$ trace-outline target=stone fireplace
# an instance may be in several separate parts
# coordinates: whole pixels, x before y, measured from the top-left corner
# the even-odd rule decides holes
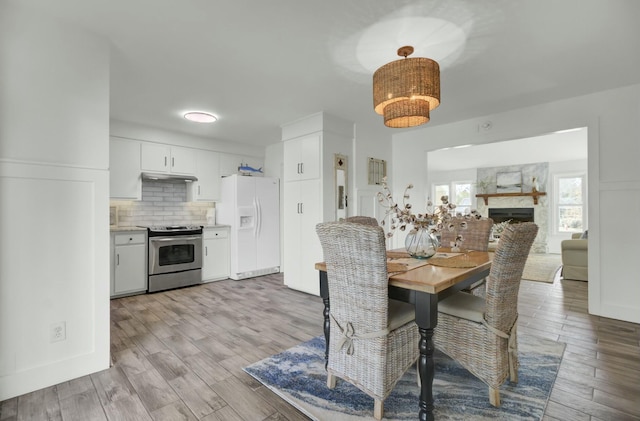
[[[489,205],[485,205],[484,200],[478,198],[477,205],[477,209],[480,214],[485,217],[490,217],[497,223],[510,219],[514,222],[523,222],[528,221],[535,222],[539,228],[538,233],[531,250],[532,253],[547,253],[548,249],[547,242],[547,236],[549,219],[548,204],[546,196],[540,196],[538,204],[533,205],[531,196],[510,196],[508,197],[493,197],[489,198]]]
[[[520,222],[531,221],[537,224],[539,228],[537,236],[532,246],[531,253],[547,253],[548,249],[547,240],[550,220],[548,198],[547,194],[533,195],[534,187],[536,191],[547,192],[548,164],[544,162],[500,167],[477,168],[477,180],[484,182],[484,188],[477,193],[484,193],[487,197],[477,198],[477,210],[483,217],[491,217],[497,223],[510,219],[514,222]],[[522,184],[517,191],[502,194],[497,191],[498,174],[505,173],[517,173],[518,171],[521,175]]]

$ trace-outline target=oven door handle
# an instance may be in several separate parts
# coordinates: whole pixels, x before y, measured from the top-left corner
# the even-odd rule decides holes
[[[201,237],[191,237],[173,236],[175,237],[165,238],[151,238],[150,241],[155,242],[161,242],[180,241],[190,241],[197,240]]]

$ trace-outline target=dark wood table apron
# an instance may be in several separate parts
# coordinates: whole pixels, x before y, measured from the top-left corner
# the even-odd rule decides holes
[[[419,421],[434,421],[433,411],[434,407],[433,394],[434,364],[433,358],[434,348],[433,339],[434,329],[437,325],[438,313],[438,302],[454,293],[459,291],[488,276],[490,269],[490,264],[486,264],[481,268],[473,271],[460,280],[440,291],[434,293],[417,290],[406,286],[392,286],[394,276],[390,279],[389,292],[389,297],[415,304],[415,321],[419,328],[420,338],[419,345],[420,355],[418,361],[418,369],[421,381],[421,390],[419,404]],[[315,266],[319,270],[320,288],[320,295],[324,304],[323,316],[324,320],[324,334],[326,343],[325,356],[325,369],[328,363],[330,323],[329,315],[330,311],[330,294],[327,279],[327,273],[320,263]]]

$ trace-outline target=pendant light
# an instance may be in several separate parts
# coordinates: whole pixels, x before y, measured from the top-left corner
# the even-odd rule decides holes
[[[377,69],[373,76],[373,91],[374,109],[376,113],[383,115],[385,125],[392,128],[403,128],[417,126],[428,122],[430,118],[429,112],[440,105],[440,77],[439,66],[437,62],[428,58],[407,58],[415,49],[410,46],[405,46],[398,49],[398,55],[405,58],[388,63]]]

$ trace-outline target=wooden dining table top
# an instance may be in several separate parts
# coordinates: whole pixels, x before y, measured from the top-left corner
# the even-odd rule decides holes
[[[452,252],[447,248],[439,248],[433,264],[427,259],[418,259],[410,258],[403,249],[388,250],[388,259],[389,285],[410,290],[420,291],[432,294],[436,294],[468,278],[473,275],[490,269],[494,253],[490,252],[470,251],[460,253]],[[316,270],[326,271],[326,265],[323,261],[315,264]],[[448,263],[453,267],[441,265]],[[443,259],[448,259],[446,263]]]

